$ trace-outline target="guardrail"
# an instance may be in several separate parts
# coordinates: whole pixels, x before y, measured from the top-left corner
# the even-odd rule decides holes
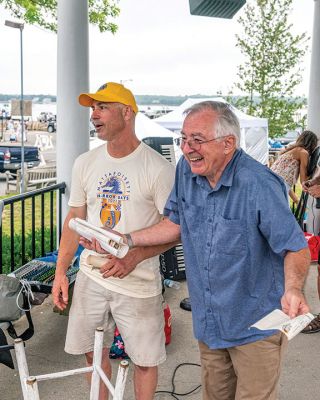
[[[8,273],[13,271],[32,259],[44,256],[46,253],[51,252],[57,249],[57,244],[61,236],[62,226],[61,203],[66,186],[64,182],[58,184],[52,185],[46,188],[36,190],[10,197],[0,200],[0,273]]]

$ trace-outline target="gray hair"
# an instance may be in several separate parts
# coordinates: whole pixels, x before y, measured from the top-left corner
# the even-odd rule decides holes
[[[215,128],[216,138],[221,137],[229,135],[233,135],[236,140],[236,147],[239,148],[240,146],[240,126],[238,118],[232,110],[231,106],[227,103],[222,102],[218,101],[202,101],[204,102],[197,103],[188,108],[184,111],[184,115],[188,116],[189,115],[208,110],[214,111],[218,116],[217,120],[215,124]]]

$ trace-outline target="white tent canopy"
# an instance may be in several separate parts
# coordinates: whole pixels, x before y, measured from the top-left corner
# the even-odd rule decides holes
[[[246,114],[230,105],[232,109],[238,118],[240,123],[241,133],[241,147],[251,156],[263,164],[268,164],[268,119],[255,117]],[[153,120],[163,127],[175,132],[179,132],[181,131],[184,118],[184,111],[189,107],[197,103],[208,100],[226,102],[224,99],[218,97],[216,98],[190,98],[173,111],[165,115]]]
[[[139,112],[136,117],[135,129],[137,137],[141,140],[141,139],[152,136],[153,137],[173,137],[175,136],[172,131],[156,123],[154,119],[151,119],[143,114],[144,113]]]

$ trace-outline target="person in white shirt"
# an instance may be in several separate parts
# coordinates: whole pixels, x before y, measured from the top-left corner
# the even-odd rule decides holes
[[[57,264],[57,269],[52,292],[54,301],[58,308],[64,309],[68,302],[68,283],[66,272],[78,247],[79,236],[69,228],[68,223],[71,218],[79,217],[95,225],[115,229],[121,233],[149,226],[161,220],[163,209],[172,187],[174,179],[174,167],[158,153],[145,144],[140,142],[135,134],[135,118],[138,110],[134,97],[130,91],[120,84],[110,82],[102,85],[95,94],[86,93],[79,96],[79,103],[92,109],[91,119],[95,127],[98,137],[108,142],[78,157],[74,165],[69,203],[70,209],[64,225]],[[115,322],[124,340],[127,353],[135,365],[134,382],[136,399],[143,400],[153,399],[157,383],[157,366],[165,360],[164,319],[162,305],[162,289],[158,254],[166,250],[175,244],[132,249],[122,260],[109,255],[102,255],[86,249],[81,254],[80,269],[76,280],[69,319],[65,350],[72,354],[86,354],[87,365],[92,365],[92,355],[95,329],[100,325],[113,334]],[[111,370],[107,348],[104,348],[102,366],[105,372],[110,376]],[[101,385],[99,400],[105,400],[107,396],[107,388]]]

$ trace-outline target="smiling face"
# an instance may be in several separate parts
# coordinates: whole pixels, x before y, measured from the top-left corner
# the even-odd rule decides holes
[[[99,139],[108,141],[112,142],[111,141],[116,138],[125,130],[126,124],[123,111],[127,106],[123,105],[119,103],[106,103],[95,101],[93,101],[91,108],[92,109],[91,120],[94,125]]]
[[[216,138],[215,126],[218,116],[216,112],[207,108],[202,111],[191,113],[185,118],[181,134],[185,140],[185,144],[181,148],[184,155],[190,166],[193,173],[198,175],[205,176],[213,187],[215,186],[227,164],[231,160],[236,148],[236,142],[235,138],[232,134],[228,135],[224,135],[220,138]],[[189,140],[195,140],[200,141],[209,141],[206,143],[201,144],[200,148],[195,149],[192,144],[189,145]],[[215,138],[217,140],[211,140]]]

